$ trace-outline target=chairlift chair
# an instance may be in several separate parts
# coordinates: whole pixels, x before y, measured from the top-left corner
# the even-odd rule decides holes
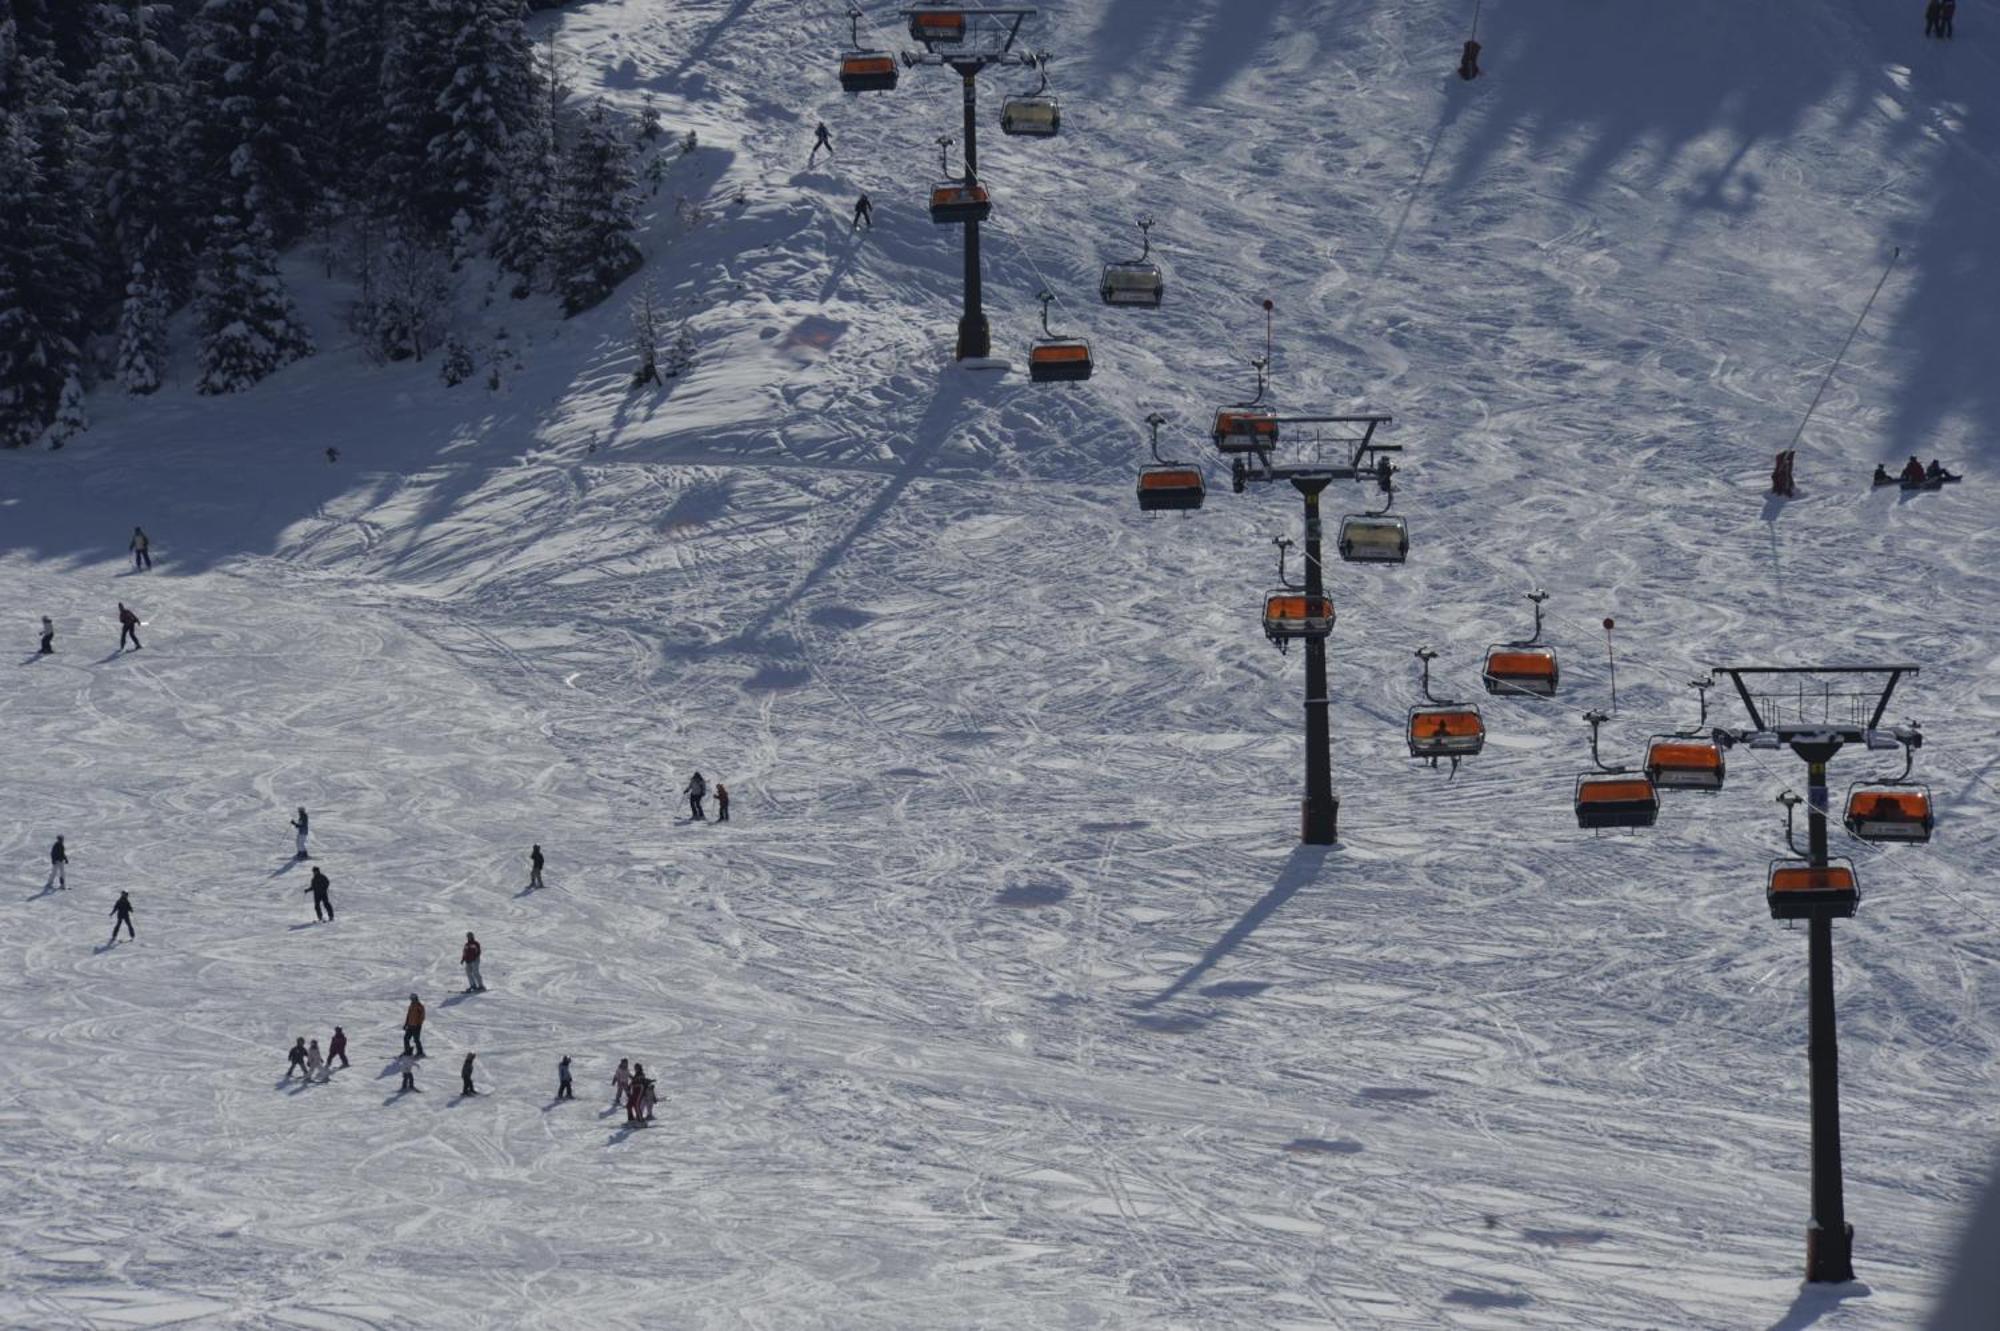
[[[1438,655],[1430,647],[1421,647],[1415,653],[1423,665],[1421,689],[1425,702],[1410,707],[1406,722],[1406,740],[1411,758],[1428,760],[1434,768],[1439,758],[1450,758],[1455,772],[1459,759],[1476,755],[1483,750],[1485,735],[1483,719],[1477,707],[1471,704],[1434,698],[1429,688],[1430,662]]]
[[[1848,788],[1843,822],[1850,835],[1870,843],[1921,844],[1930,841],[1935,821],[1929,786],[1910,780],[1914,747],[1921,743],[1920,735],[1914,742],[1905,742],[1905,770],[1895,779],[1854,783]]]
[[[1052,292],[1045,290],[1040,293],[1044,337],[1035,341],[1029,350],[1029,369],[1031,382],[1070,382],[1090,379],[1093,367],[1090,345],[1085,339],[1057,337],[1049,327],[1049,305],[1055,299]]]
[[[1407,557],[1409,545],[1408,525],[1403,518],[1389,514],[1388,510],[1393,502],[1393,468],[1384,457],[1376,473],[1377,483],[1385,496],[1382,510],[1344,516],[1338,533],[1337,549],[1344,561],[1362,563],[1404,563]]]
[[[851,26],[851,47],[840,56],[839,77],[843,90],[851,93],[892,90],[897,86],[899,74],[897,61],[890,52],[863,47],[859,32],[859,23],[864,16],[860,8],[850,7],[848,14]]]
[[[986,220],[990,213],[990,195],[983,185],[967,183],[963,181],[948,181],[937,184],[931,191],[929,209],[932,222],[941,225],[954,225]]]
[[[1322,640],[1330,635],[1335,619],[1335,610],[1331,598],[1323,594],[1308,593],[1290,583],[1285,571],[1287,552],[1292,543],[1288,538],[1274,538],[1279,558],[1279,586],[1267,594],[1264,601],[1263,622],[1265,634],[1273,643],[1283,648],[1295,639]]]
[[[1645,763],[1645,772],[1658,789],[1710,793],[1722,790],[1726,775],[1726,763],[1720,743],[1702,734],[1706,716],[1706,691],[1711,681],[1698,679],[1690,682],[1701,700],[1701,715],[1695,729],[1654,736],[1649,741]]]
[[[1599,772],[1579,775],[1573,793],[1573,808],[1580,828],[1591,830],[1652,827],[1656,822],[1659,812],[1658,789],[1648,775],[1604,764],[1599,756],[1598,731],[1607,715],[1594,709],[1584,714],[1591,727],[1591,757]]]
[[[1031,92],[1008,97],[1002,103],[1000,126],[1004,134],[1037,138],[1055,137],[1061,130],[1061,114],[1058,99],[1047,91],[1046,53],[1037,53],[1035,63],[1040,75],[1039,87]]]
[[[1159,265],[1149,260],[1151,219],[1142,217],[1137,221],[1143,235],[1142,253],[1136,259],[1107,263],[1102,270],[1100,293],[1103,302],[1108,305],[1159,308],[1163,301],[1164,291],[1163,274]]]
[[[1554,649],[1539,642],[1543,625],[1542,602],[1547,599],[1548,593],[1538,589],[1528,596],[1534,605],[1535,629],[1531,638],[1522,641],[1495,645],[1487,651],[1482,671],[1485,687],[1489,693],[1544,697],[1553,696],[1557,691],[1560,679],[1558,659]]]
[[[1852,917],[1858,904],[1858,883],[1851,861],[1842,858],[1817,867],[1805,860],[1781,859],[1772,861],[1767,878],[1766,898],[1773,919],[1809,918],[1822,913],[1837,917]]]
[[[1201,508],[1205,496],[1205,480],[1199,467],[1162,459],[1158,449],[1159,427],[1166,419],[1158,413],[1153,413],[1146,419],[1152,430],[1152,453],[1155,464],[1143,467],[1137,480],[1137,499],[1142,512],[1189,511]]]
[[[953,8],[925,8],[912,11],[909,16],[909,31],[912,39],[927,44],[962,44],[966,39],[968,29],[966,12]]]

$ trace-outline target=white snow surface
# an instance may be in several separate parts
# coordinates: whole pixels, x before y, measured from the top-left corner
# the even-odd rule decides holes
[[[0,1324],[10,1327],[1913,1327],[1927,1316],[2000,1137],[1996,586],[1996,54],[1968,12],[1955,44],[1925,41],[1913,5],[1860,0],[1487,3],[1483,79],[1453,77],[1469,5],[1441,0],[1052,0],[1039,21],[1066,124],[1052,143],[998,135],[999,71],[982,81],[988,296],[1005,374],[952,367],[960,241],[920,207],[959,93],[939,70],[857,101],[833,83],[841,7],[784,0],[598,1],[554,14],[580,84],[701,136],[649,206],[648,272],[693,319],[698,365],[666,391],[630,394],[623,298],[567,323],[466,282],[467,335],[507,324],[523,362],[499,393],[356,355],[303,253],[291,265],[325,351],[235,399],[96,397],[96,428],[61,452],[0,457],[0,588],[25,659],[40,613],[58,620],[58,656],[7,664],[0,729]],[[1618,620],[1613,759],[1694,718],[1685,681],[1715,664],[1916,661],[1891,715],[1921,720],[1940,823],[1932,846],[1854,853],[1865,900],[1836,931],[1846,1183],[1859,1283],[1800,1286],[1808,1194],[1804,933],[1768,919],[1760,888],[1801,763],[1738,750],[1722,795],[1673,797],[1650,833],[1579,833],[1567,801],[1588,754],[1581,710],[1611,702],[1602,617]],[[1167,413],[1172,451],[1202,456],[1205,414],[1246,392],[1266,295],[1278,303],[1273,396],[1283,409],[1390,411],[1414,549],[1405,568],[1330,567],[1338,847],[1298,846],[1301,664],[1263,642],[1255,610],[1299,507],[1287,492],[1233,494],[1211,455],[1209,505],[1190,517],[1142,518],[1130,493],[1149,409]],[[1564,688],[1549,702],[1486,700],[1490,746],[1451,781],[1404,756],[1417,645],[1436,645],[1440,689],[1473,692],[1482,649],[1525,630],[1534,586],[1547,587]],[[1101,365],[1088,385],[1031,386],[1019,367],[1045,280]],[[1105,310],[1092,300],[1098,264],[1130,252],[1146,212],[1169,277],[1162,311]],[[1902,255],[1801,441],[1800,499],[1768,502],[1763,485],[1895,246]],[[286,1046],[343,1024],[355,1064],[322,1086],[280,1082]],[[1868,469],[1916,451],[1969,473],[1944,494],[1870,493]],[[632,1132],[604,1108],[619,1056],[656,1071],[660,1121]],[[421,1096],[395,1096],[396,1026],[411,988],[431,1004]],[[285,820],[306,805],[339,920],[315,926]],[[695,767],[733,790],[731,825],[689,825],[676,794]],[[479,932],[489,993],[460,998],[457,944]],[[117,598],[146,618],[143,652],[113,654]],[[133,893],[137,940],[101,947],[117,890]],[[69,837],[70,890],[40,889],[54,833]],[[125,571],[131,525],[154,536],[157,568]],[[834,131],[837,157],[803,168],[816,117]],[[528,843],[548,851],[549,889],[524,893]],[[575,1056],[580,1099],[551,1101],[561,1054]],[[1843,753],[1836,786],[1896,764]],[[875,199],[875,232],[848,233],[858,191]],[[468,1049],[485,1094],[453,1094]]]

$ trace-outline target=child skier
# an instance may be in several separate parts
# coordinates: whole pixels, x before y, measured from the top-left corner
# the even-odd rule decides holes
[[[398,1064],[401,1074],[399,1092],[414,1092],[421,1093],[414,1080],[417,1056],[410,1054],[407,1050],[398,1058]]]
[[[614,1094],[612,1105],[614,1109],[623,1106],[627,1103],[632,1076],[629,1060],[621,1058],[611,1079],[614,1087]]]
[[[288,1052],[288,1065],[283,1079],[288,1081],[295,1070],[306,1080],[312,1080],[306,1066],[308,1057],[305,1038],[301,1035]]]
[[[716,821],[721,822],[729,821],[729,815],[730,797],[725,784],[718,780],[714,788],[714,792],[718,811]]]
[[[326,1066],[317,1039],[310,1041],[305,1057],[306,1081],[309,1082],[325,1080]]]

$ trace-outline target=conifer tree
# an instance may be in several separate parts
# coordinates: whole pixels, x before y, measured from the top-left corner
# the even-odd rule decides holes
[[[167,297],[161,281],[147,269],[144,262],[135,260],[127,280],[118,325],[117,371],[120,381],[128,392],[135,395],[149,394],[159,388],[166,350]]]
[[[251,216],[247,201],[234,207],[226,205],[213,217],[197,283],[196,316],[200,337],[198,391],[206,395],[243,391],[284,365],[310,354],[314,349],[277,270],[274,247],[268,230]]]
[[[0,102],[18,100],[23,109],[0,108],[0,446],[17,447],[33,443],[55,419],[68,384],[79,376],[98,281],[89,231],[77,222],[88,215],[76,165],[76,126],[63,101],[38,101],[42,96],[59,97],[66,91],[46,45],[39,55],[23,37],[24,25],[0,19]]]
[[[643,261],[634,241],[636,224],[630,137],[613,125],[601,101],[592,103],[566,159],[552,252],[556,283],[567,314],[573,315],[602,300]]]
[[[136,267],[182,291],[189,271],[172,148],[182,120],[184,104],[180,65],[161,38],[172,17],[167,6],[148,0],[109,0],[96,6],[97,58],[86,79],[84,94],[93,133],[92,172],[96,194],[102,201],[105,249],[102,266],[120,282]]]
[[[441,221],[454,234],[460,252],[469,244],[470,233],[484,229],[497,189],[506,173],[508,142],[527,125],[534,100],[528,44],[515,0],[432,0],[448,17],[446,25],[453,33],[450,80],[436,97],[436,108],[445,123],[426,146],[424,209],[433,225]]]
[[[185,65],[191,97],[183,150],[194,211],[194,231],[203,241],[212,219],[232,209],[248,209],[237,221],[242,228],[257,223],[275,244],[287,244],[300,233],[313,193],[305,153],[310,137],[313,76],[306,63],[306,24],[303,0],[205,0],[192,28]]]
[[[382,85],[388,20],[385,0],[326,0],[326,58],[319,77],[320,143],[324,159],[319,175],[321,188],[350,205],[377,197],[378,156],[382,151],[386,130]]]

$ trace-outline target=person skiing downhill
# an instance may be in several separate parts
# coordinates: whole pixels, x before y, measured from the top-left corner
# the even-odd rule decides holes
[[[472,932],[468,932],[461,954],[461,960],[467,976],[468,984],[467,992],[483,992],[485,988],[480,972],[481,946]]]
[[[417,994],[411,992],[403,1028],[404,1040],[404,1056],[411,1056],[414,1049],[414,1057],[418,1059],[425,1057],[421,1037],[425,1014],[425,1009]]]
[[[412,1092],[421,1093],[415,1082],[416,1056],[412,1055],[406,1050],[398,1059],[398,1064],[401,1074],[399,1092]]]
[[[315,866],[311,880],[304,892],[312,894],[316,921],[333,922],[334,912],[329,899],[330,880],[320,867]]]
[[[326,1066],[318,1042],[315,1038],[309,1044],[306,1055],[306,1082],[311,1082],[325,1079]]]
[[[118,605],[118,618],[121,625],[121,633],[118,650],[123,651],[128,638],[134,651],[141,649],[142,645],[136,632],[141,623],[139,617],[121,601]]]
[[[558,1085],[556,1093],[556,1100],[574,1100],[570,1055],[564,1055],[560,1060],[558,1066]]]
[[[528,886],[530,890],[539,889],[544,886],[543,880],[544,858],[541,848],[538,843],[531,846],[530,861],[531,870]]]
[[[725,784],[718,780],[714,788],[714,792],[717,806],[717,822],[724,822],[729,821],[729,815],[730,797]]]
[[[114,943],[121,927],[126,931],[128,938],[135,940],[136,936],[132,923],[132,906],[128,892],[121,892],[110,913],[114,918],[114,927],[109,941]]]
[[[872,230],[872,204],[864,191],[858,198],[854,206],[854,215],[850,228],[851,232],[865,223],[868,229]]]
[[[707,792],[707,784],[701,773],[697,769],[683,790],[688,798],[691,811],[691,819],[695,821],[706,821],[702,806],[702,802]]]
[[[338,1059],[341,1067],[346,1068],[351,1066],[346,1052],[347,1040],[343,1028],[337,1024],[330,1039],[326,1055],[328,1075],[329,1079],[334,1060]]]
[[[55,630],[50,616],[44,615],[41,618],[41,633],[37,655],[44,655],[53,654],[54,650],[53,645]]]
[[[829,131],[824,122],[818,122],[815,132],[815,139],[808,163],[809,167],[813,165],[819,151],[824,149],[830,157],[834,154]]]
[[[308,847],[309,827],[309,818],[306,810],[303,806],[299,806],[294,820],[288,824],[294,827],[296,834],[296,843],[295,860],[306,860],[311,858]]]
[[[311,1079],[307,1069],[307,1053],[305,1037],[299,1036],[288,1053],[288,1065],[283,1079],[288,1081],[295,1070],[307,1080]]]
[[[473,1096],[478,1094],[473,1081],[476,1053],[468,1052],[463,1060],[461,1069],[462,1087],[462,1095]]]
[[[621,1058],[611,1079],[614,1089],[612,1108],[617,1108],[625,1105],[628,1099],[629,1089],[632,1079],[629,1060]]]
[[[68,861],[63,835],[58,835],[51,848],[49,855],[51,867],[48,885],[60,890],[66,890],[66,869]]]
[[[128,547],[133,556],[134,571],[150,570],[153,564],[150,555],[150,541],[141,527],[136,526]]]

